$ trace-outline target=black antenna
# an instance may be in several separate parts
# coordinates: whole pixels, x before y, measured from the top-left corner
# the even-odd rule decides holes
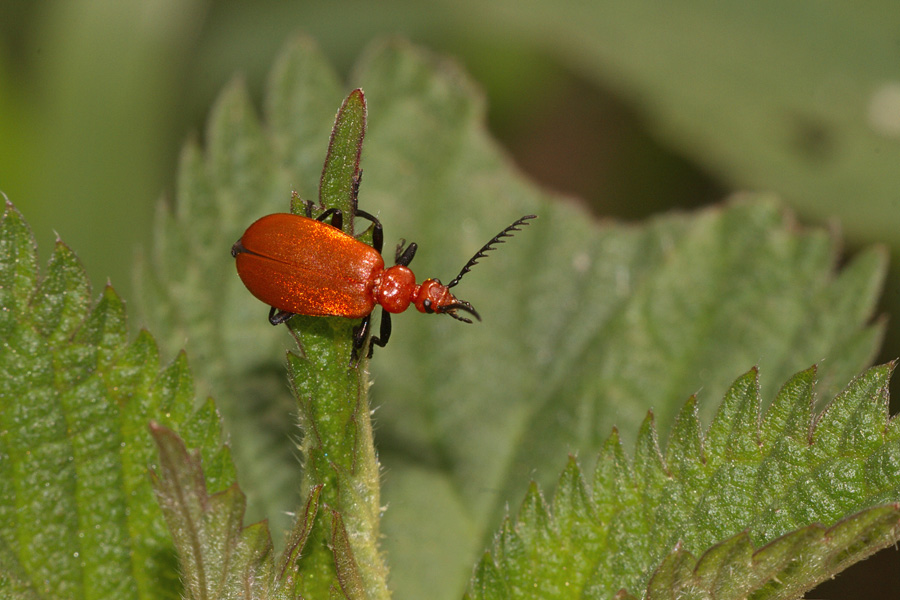
[[[486,256],[486,253],[494,249],[493,245],[506,242],[501,238],[512,237],[514,231],[520,231],[520,227],[528,224],[528,220],[537,218],[537,215],[526,215],[516,221],[496,235],[475,254],[462,269],[460,272],[446,287],[451,288],[458,284],[462,277],[476,264],[478,260]]]

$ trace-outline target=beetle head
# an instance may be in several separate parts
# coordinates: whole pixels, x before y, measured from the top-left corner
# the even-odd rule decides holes
[[[471,319],[459,315],[458,311],[466,311],[480,321],[480,316],[470,303],[457,299],[449,290],[449,286],[445,286],[438,279],[427,279],[419,286],[414,301],[417,309],[424,313],[445,313],[456,319],[464,322],[471,323]]]

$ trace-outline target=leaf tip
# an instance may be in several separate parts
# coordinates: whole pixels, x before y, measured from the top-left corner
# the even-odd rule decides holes
[[[351,100],[355,102],[359,102],[361,104],[365,107],[366,103],[364,91],[360,88],[356,88],[349,94],[347,99],[344,104],[347,104]]]

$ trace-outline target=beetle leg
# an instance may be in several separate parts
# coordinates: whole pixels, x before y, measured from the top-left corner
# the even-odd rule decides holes
[[[274,326],[276,326],[286,322],[288,320],[296,314],[283,310],[279,310],[271,306],[269,314],[269,322]]]
[[[386,311],[382,310],[379,331],[379,336],[372,336],[366,357],[371,359],[374,349],[375,344],[383,348],[390,338],[392,329],[390,313]],[[359,326],[354,329],[353,336],[353,349],[351,359],[351,364],[355,364],[358,360],[359,356],[359,351],[364,347],[367,335],[371,325],[371,314],[363,318]]]
[[[310,200],[303,200],[297,191],[293,190],[291,193],[292,200],[291,201],[291,212],[294,212],[297,203],[301,203],[304,207],[304,215],[308,218],[312,218],[312,210],[313,202]]]
[[[395,258],[395,265],[408,266],[413,259],[417,249],[417,244],[413,242],[408,245],[404,250],[403,246],[404,240],[398,245]]]
[[[332,208],[327,210],[320,215],[316,219],[317,221],[324,222],[327,217],[331,216],[331,225],[338,229],[342,229],[343,221],[343,215],[341,210],[337,208]]]
[[[390,313],[382,309],[381,314],[379,337],[372,336],[367,356],[367,358],[371,358],[376,344],[381,347],[385,347],[390,338],[392,326]]]
[[[383,245],[383,229],[382,225],[378,219],[366,211],[358,210],[356,212],[356,216],[367,219],[373,223],[373,240],[372,247],[381,254]]]
[[[274,307],[271,307],[269,313],[269,322],[274,326],[284,323],[292,317],[295,313],[287,312],[289,311],[278,310]]]
[[[353,330],[353,347],[351,357],[351,365],[355,365],[358,361],[359,357],[359,351],[364,345],[371,321],[371,313],[363,318],[359,325]]]
[[[359,169],[353,176],[351,184],[351,201],[355,213],[358,206],[358,195],[363,173],[362,169]]]

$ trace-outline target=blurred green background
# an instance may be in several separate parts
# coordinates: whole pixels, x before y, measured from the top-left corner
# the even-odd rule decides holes
[[[309,33],[348,77],[357,54],[374,39],[398,34],[461,63],[485,89],[491,129],[526,174],[541,184],[580,198],[600,217],[634,220],[661,211],[713,203],[737,189],[774,190],[795,210],[801,223],[826,224],[842,234],[849,250],[876,242],[890,247],[894,266],[900,253],[900,2],[879,0],[857,5],[827,0],[726,3],[713,0],[604,2],[530,0],[415,2],[409,0],[322,2],[158,0],[64,0],[0,2],[0,186],[34,228],[44,260],[56,233],[77,251],[97,287],[109,278],[127,301],[131,296],[134,253],[149,242],[151,216],[160,197],[171,201],[178,153],[184,138],[201,135],[210,104],[229,79],[241,75],[257,98],[277,50],[295,33]],[[815,591],[814,597],[858,596],[864,584],[869,598],[894,598],[900,579],[896,553],[882,553],[853,572]],[[881,310],[900,315],[900,270],[891,267]],[[882,359],[900,356],[900,328],[890,324]]]

